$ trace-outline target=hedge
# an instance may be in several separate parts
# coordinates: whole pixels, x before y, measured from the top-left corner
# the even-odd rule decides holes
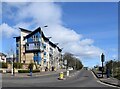
[[[18,73],[29,73],[29,70],[18,70]]]
[[[113,76],[116,78],[120,80],[120,74],[116,75],[118,76]]]
[[[15,63],[14,62],[14,67],[19,69],[22,68],[23,64],[21,63],[17,63],[19,62]]]
[[[0,64],[1,66],[2,64],[2,68],[8,68],[8,64],[3,62],[1,63]]]
[[[34,73],[40,72],[40,70],[33,70],[33,74]]]
[[[30,73],[30,71],[28,70],[18,70],[18,73]],[[40,72],[40,70],[34,70],[31,72],[35,73]]]

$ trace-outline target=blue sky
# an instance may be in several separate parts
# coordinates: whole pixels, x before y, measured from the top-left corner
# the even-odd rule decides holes
[[[1,25],[3,34],[2,37],[2,50],[5,54],[11,48],[15,49],[15,40],[13,40],[13,37],[19,35],[19,32],[18,27],[21,27],[33,30],[39,26],[42,26],[46,24],[48,25],[48,28],[44,30],[46,36],[52,36],[52,41],[55,42],[59,42],[59,46],[64,48],[63,52],[70,52],[78,56],[82,61],[85,66],[93,66],[98,64],[98,65],[102,64],[100,62],[99,56],[102,51],[106,54],[106,60],[117,58],[118,44],[118,4],[114,2],[115,3],[108,3],[102,2],[104,3],[96,2],[89,2],[91,3],[85,2],[87,3],[79,2],[76,3],[72,2],[63,2],[61,3],[32,3],[4,3],[2,7],[2,16],[3,16]]]
[[[94,3],[96,2],[92,3],[93,2],[89,3],[66,3],[62,4],[63,9],[65,13],[63,13],[63,22],[65,22],[65,26],[67,26],[71,28],[74,28],[76,32],[84,35],[84,37],[87,37],[95,40],[94,45],[98,46],[106,51],[107,57],[107,58],[112,59],[113,58],[112,55],[115,54],[117,55],[118,43],[118,7],[118,3]],[[109,59],[105,59],[107,60]]]

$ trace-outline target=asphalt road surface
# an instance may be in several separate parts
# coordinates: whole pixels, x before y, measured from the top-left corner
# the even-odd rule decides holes
[[[109,86],[100,82],[99,81],[99,80],[95,78],[94,74],[89,70],[86,70],[82,69],[81,71],[77,71],[73,73],[70,74],[70,77],[66,77],[66,79],[64,80],[58,80],[59,74],[48,75],[44,76],[35,77],[23,78],[4,78],[3,76],[2,80],[3,78],[2,83],[2,87],[111,87],[113,86]],[[113,89],[115,87],[111,88]]]

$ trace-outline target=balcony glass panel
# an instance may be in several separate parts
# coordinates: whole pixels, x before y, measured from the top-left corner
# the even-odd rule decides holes
[[[38,43],[27,43],[26,46],[26,50],[39,50],[40,48],[40,44]]]

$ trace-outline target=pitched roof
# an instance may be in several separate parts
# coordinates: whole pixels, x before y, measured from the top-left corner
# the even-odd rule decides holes
[[[61,50],[63,49],[61,49],[58,47],[57,47],[59,52],[63,51]]]
[[[26,29],[20,28],[19,27],[20,30],[26,32],[31,33],[32,31]]]
[[[37,32],[40,32],[44,40],[50,41],[49,40],[47,37],[46,38],[40,27],[38,27],[38,28],[26,36],[25,35],[24,39],[28,38]]]
[[[15,38],[20,38],[20,36],[16,36],[18,37],[12,37]]]
[[[6,54],[0,52],[0,56],[5,56],[6,57],[8,55],[4,55]]]
[[[31,33],[24,37],[24,39],[28,38],[37,32],[40,32],[41,34],[41,35],[45,41],[48,41],[51,46],[55,48],[56,47],[59,49],[57,50],[61,52],[62,51],[57,45],[50,41],[49,42],[49,38],[45,37],[44,33],[43,32],[39,26],[36,30],[32,31],[31,32]]]
[[[53,48],[57,47],[55,44],[50,41],[49,40],[49,44],[53,47],[55,47]]]

